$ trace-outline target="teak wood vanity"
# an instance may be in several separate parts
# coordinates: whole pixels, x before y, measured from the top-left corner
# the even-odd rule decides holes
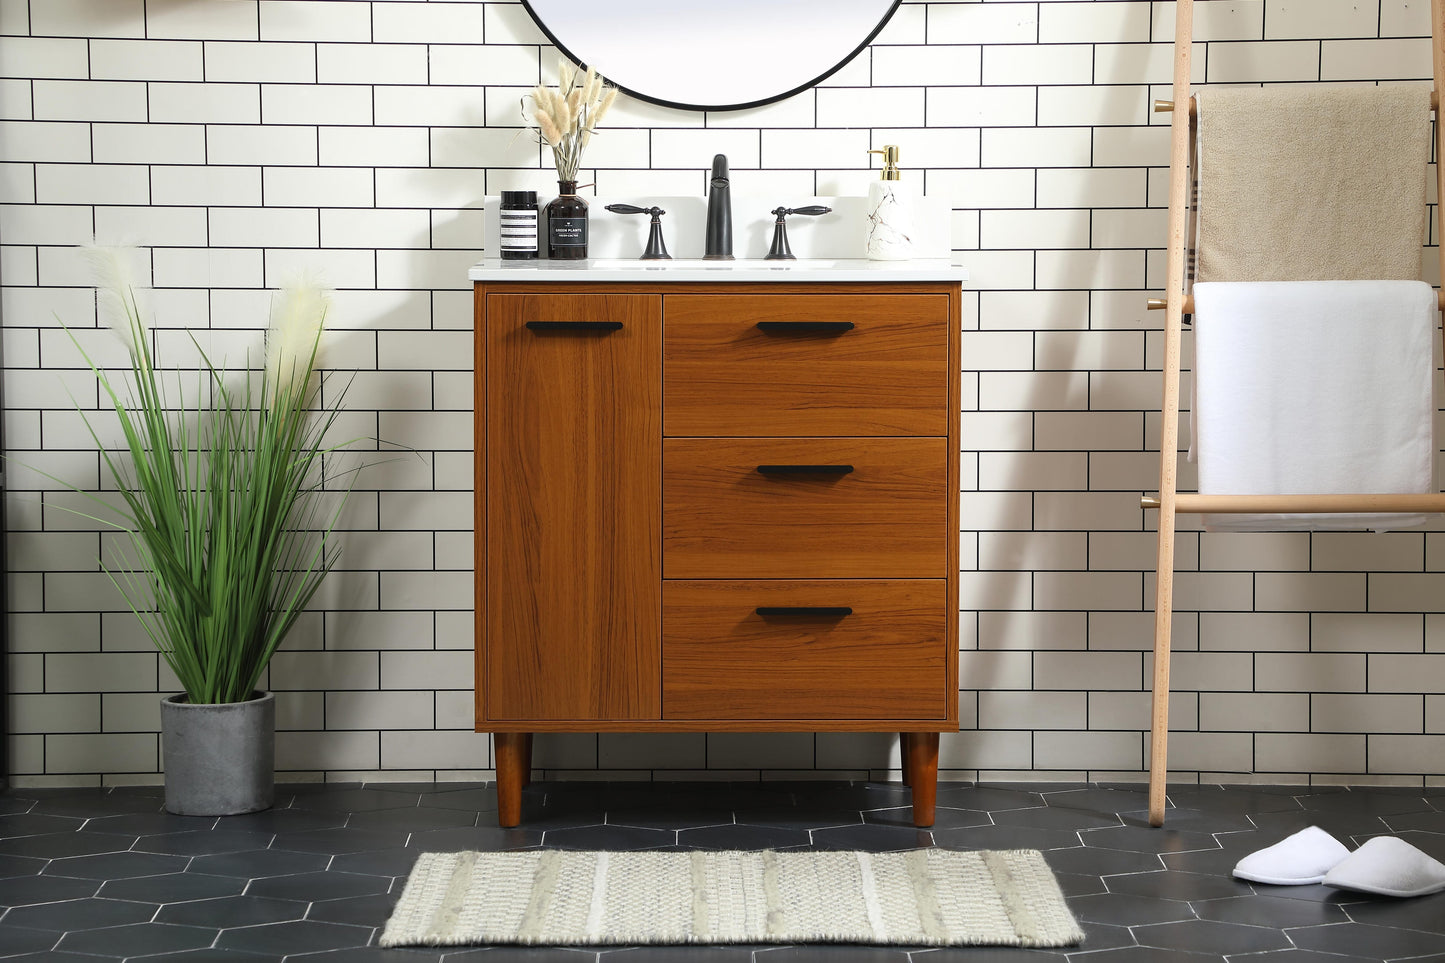
[[[960,268],[941,262],[838,262],[780,270],[761,263],[651,268],[485,262],[474,267],[476,337],[476,731],[494,733],[500,825],[518,825],[535,732],[754,731],[900,731],[916,825],[933,824],[939,732],[958,728],[957,632]]]

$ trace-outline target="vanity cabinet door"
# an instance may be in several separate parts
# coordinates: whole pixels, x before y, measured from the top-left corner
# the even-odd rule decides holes
[[[653,295],[573,294],[488,294],[485,299],[485,599],[484,717],[490,721],[655,720],[660,718],[661,297]]]

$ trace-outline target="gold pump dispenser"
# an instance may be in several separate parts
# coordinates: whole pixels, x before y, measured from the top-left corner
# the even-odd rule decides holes
[[[884,163],[881,179],[893,181],[901,180],[901,174],[898,167],[899,149],[898,145],[886,145],[881,149],[873,149],[868,151],[869,154],[882,154]]]

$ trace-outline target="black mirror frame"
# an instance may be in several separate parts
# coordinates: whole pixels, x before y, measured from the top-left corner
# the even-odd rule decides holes
[[[633,98],[660,106],[678,109],[700,111],[729,111],[746,109],[765,105],[786,99],[817,85],[835,73],[852,60],[869,45],[890,21],[903,0],[894,0],[870,33],[849,53],[836,64],[813,79],[777,95],[742,103],[719,105],[692,104],[668,100],[642,93],[620,84],[613,84]],[[580,67],[587,67],[587,62],[579,57],[558,39],[533,9],[529,0],[519,0],[533,21],[557,50]]]

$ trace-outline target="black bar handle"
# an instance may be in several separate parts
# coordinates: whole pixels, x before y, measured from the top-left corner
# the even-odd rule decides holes
[[[756,323],[757,328],[767,333],[825,333],[840,334],[855,327],[854,322],[848,321],[761,321]]]
[[[760,616],[841,617],[851,615],[853,610],[847,606],[783,606],[779,607],[757,607],[754,612]]]
[[[816,464],[812,465],[794,464],[771,464],[757,466],[756,471],[763,475],[800,474],[842,475],[854,472],[854,466],[845,464],[835,465]]]
[[[524,324],[527,329],[535,331],[565,331],[569,330],[584,331],[610,331],[622,329],[624,325],[619,321],[529,321]]]

